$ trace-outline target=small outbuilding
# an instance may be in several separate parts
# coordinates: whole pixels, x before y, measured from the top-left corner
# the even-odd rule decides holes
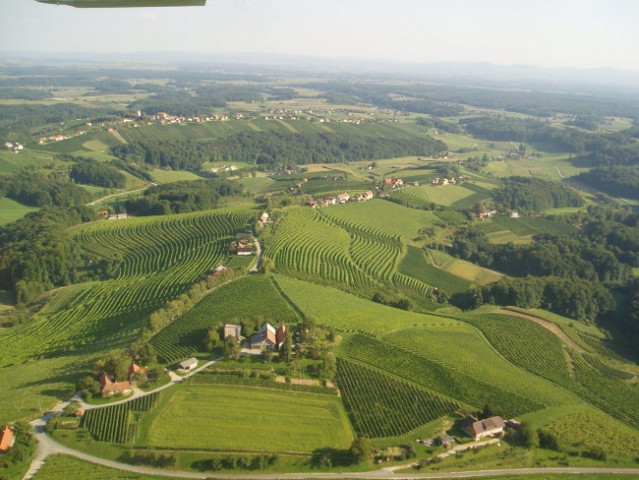
[[[11,427],[7,425],[0,432],[0,453],[6,453],[11,449],[15,442],[15,432]]]
[[[190,371],[196,368],[198,364],[198,360],[196,358],[192,357],[179,363],[178,365],[180,369],[187,371]]]

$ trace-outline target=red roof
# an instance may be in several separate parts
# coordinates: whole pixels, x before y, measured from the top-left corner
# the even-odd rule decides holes
[[[0,452],[7,452],[13,445],[15,438],[15,434],[13,430],[9,426],[5,426],[0,433]]]

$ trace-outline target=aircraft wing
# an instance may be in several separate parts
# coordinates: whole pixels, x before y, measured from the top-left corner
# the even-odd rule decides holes
[[[204,6],[207,0],[36,0],[41,3],[60,5],[66,5],[81,8],[114,8],[137,7],[171,7],[194,6]]]

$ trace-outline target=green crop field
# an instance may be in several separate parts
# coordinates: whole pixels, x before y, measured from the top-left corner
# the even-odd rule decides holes
[[[26,206],[6,197],[0,197],[0,226],[17,220],[30,212],[36,211],[40,208]]]
[[[161,183],[175,182],[179,181],[196,180],[203,178],[191,172],[187,171],[178,171],[159,169],[154,169],[149,172],[152,176],[155,181]]]
[[[347,448],[354,437],[338,396],[245,387],[230,388],[217,385],[187,385],[162,393],[162,397],[151,414],[142,419],[136,445],[200,450],[270,452],[278,453],[291,452],[309,453],[318,448]]]
[[[238,322],[242,319],[252,319],[258,317],[275,325],[282,323],[288,324],[297,321],[295,313],[273,284],[273,280],[263,276],[248,276],[228,283],[219,287],[208,295],[186,314],[175,321],[152,338],[151,343],[155,348],[161,361],[168,364],[174,363],[190,356],[204,348],[202,342],[210,328],[218,322],[229,323],[233,321]],[[242,332],[245,337],[251,332]]]
[[[176,298],[210,270],[222,263],[239,262],[235,266],[247,265],[250,260],[229,256],[229,247],[236,232],[244,230],[252,215],[249,211],[222,211],[177,216],[157,217],[98,222],[75,229],[74,234],[79,247],[98,258],[121,258],[109,280],[81,284],[57,290],[37,317],[29,323],[10,329],[0,329],[0,365],[7,368],[0,369],[0,383],[11,393],[0,411],[0,422],[30,415],[41,410],[74,390],[74,383],[83,371],[90,370],[97,357],[127,346],[145,323],[149,313]]]
[[[477,192],[463,185],[425,185],[417,187],[413,186],[404,188],[393,193],[392,196],[398,198],[406,198],[409,202],[413,199],[424,204],[434,203],[440,205],[450,206],[470,197],[474,197]],[[488,197],[488,193],[480,197],[475,203],[484,198]]]

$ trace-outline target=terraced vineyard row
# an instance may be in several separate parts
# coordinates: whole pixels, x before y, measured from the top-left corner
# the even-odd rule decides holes
[[[151,343],[156,350],[161,361],[170,364],[181,360],[203,349],[203,341],[209,329],[218,322],[238,321],[242,319],[260,317],[274,324],[297,322],[296,314],[274,286],[270,278],[262,276],[248,276],[233,281],[219,287],[196,305],[193,309],[172,323],[152,338]],[[246,336],[248,332],[241,332]]]
[[[94,439],[105,442],[126,444],[136,436],[135,427],[131,425],[130,418],[132,412],[143,412],[150,411],[157,401],[159,397],[158,392],[123,403],[96,409],[87,410],[83,418],[81,426],[87,429]]]
[[[406,380],[462,402],[478,407],[488,404],[492,406],[494,410],[505,416],[515,416],[542,408],[542,404],[481,381],[450,368],[441,365],[431,360],[397,346],[386,343],[362,334],[356,334],[348,339],[345,344],[348,359],[375,369],[379,369],[389,374]]]
[[[455,411],[460,405],[451,401],[424,391],[405,382],[349,361],[339,359],[337,365],[337,382],[347,411],[358,435],[373,437],[386,437],[403,435],[420,426]]]

